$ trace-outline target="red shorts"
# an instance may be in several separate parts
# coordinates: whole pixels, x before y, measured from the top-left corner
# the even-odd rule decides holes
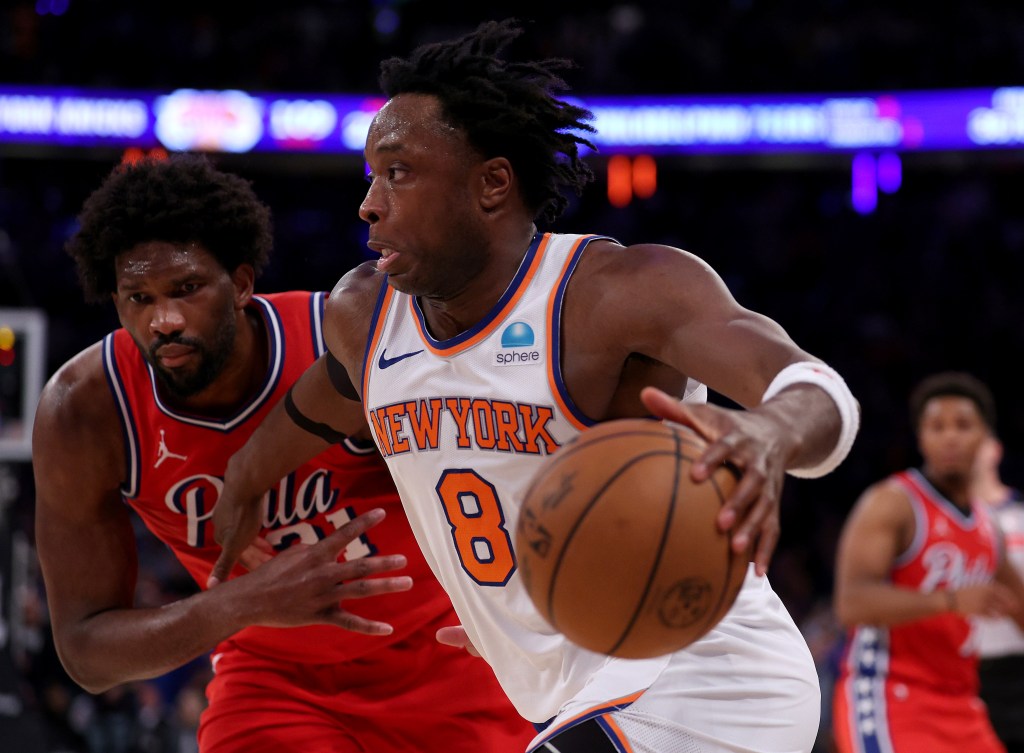
[[[994,733],[983,702],[975,696],[944,694],[896,682],[863,677],[843,679],[836,686],[833,702],[833,733],[838,753],[1002,753],[1006,751]]]
[[[533,726],[520,717],[502,692],[488,664],[462,650],[438,644],[433,636],[440,624],[426,626],[409,639],[344,664],[310,665],[269,659],[247,652],[228,640],[215,660],[215,674],[207,688],[208,707],[201,718],[198,736],[201,753],[469,753],[522,753],[535,734]]]

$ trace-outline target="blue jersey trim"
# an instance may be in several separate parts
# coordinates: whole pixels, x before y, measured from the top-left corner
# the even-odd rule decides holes
[[[114,347],[114,332],[104,336],[102,347],[104,373],[118,409],[121,425],[127,465],[127,477],[123,480],[121,490],[123,495],[128,498],[133,498],[139,493],[140,475],[140,444],[135,422],[120,373],[118,369]]]
[[[578,422],[587,426],[594,426],[597,422],[581,412],[570,396],[563,378],[561,366],[561,317],[566,289],[584,251],[593,240],[607,238],[603,236],[594,235],[581,239],[567,265],[555,291],[551,311],[552,320],[549,325],[550,339],[550,367],[554,382],[564,405]]]

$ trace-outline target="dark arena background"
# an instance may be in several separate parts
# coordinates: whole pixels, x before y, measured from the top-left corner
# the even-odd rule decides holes
[[[84,305],[71,261],[62,251],[83,200],[119,161],[162,150],[208,151],[219,166],[247,177],[274,213],[276,249],[257,290],[330,289],[342,273],[370,256],[356,211],[365,189],[361,156],[344,141],[380,100],[375,78],[380,59],[472,29],[480,21],[515,16],[529,23],[516,55],[572,58],[580,68],[566,74],[574,95],[599,110],[604,140],[590,161],[598,178],[551,229],[608,234],[625,243],[662,242],[692,251],[717,268],[741,304],[777,319],[798,343],[842,372],[862,406],[862,430],[847,462],[823,480],[788,480],[783,496],[782,536],[769,577],[806,636],[818,663],[825,702],[817,753],[831,751],[828,695],[842,638],[830,606],[837,534],[852,504],[868,484],[919,461],[906,412],[908,390],[923,375],[946,369],[969,370],[996,393],[1006,481],[1024,485],[1024,396],[1017,383],[1024,336],[1024,193],[1024,4],[956,2],[934,5],[836,0],[580,3],[487,3],[468,8],[423,0],[259,4],[93,0],[6,1],[0,8],[0,749],[14,752],[171,753],[193,752],[208,663],[202,659],[164,677],[89,696],[66,677],[55,654],[33,544],[33,490],[27,428],[39,384],[66,360],[117,325],[113,307]],[[168,554],[141,531],[138,603],[156,605],[191,593],[195,587]],[[249,126],[223,132],[227,115]]]

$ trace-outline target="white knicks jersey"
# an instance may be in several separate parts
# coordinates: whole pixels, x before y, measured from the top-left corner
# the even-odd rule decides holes
[[[552,628],[534,608],[519,576],[513,542],[520,502],[531,479],[548,456],[592,424],[573,404],[562,380],[559,351],[561,305],[568,280],[587,244],[598,236],[545,234],[536,236],[511,285],[488,315],[474,328],[443,342],[431,337],[416,300],[384,284],[378,303],[364,361],[363,401],[371,430],[397,484],[408,518],[425,557],[448,594],[474,645],[480,650],[520,714],[537,724],[552,719],[564,708],[578,709],[629,702],[650,686],[669,664],[670,656],[644,660],[614,659],[581,649]],[[709,640],[722,660],[721,672],[735,672],[735,659],[747,653],[735,625],[731,631],[717,629],[689,649]],[[691,682],[704,688],[716,672],[713,660]]]

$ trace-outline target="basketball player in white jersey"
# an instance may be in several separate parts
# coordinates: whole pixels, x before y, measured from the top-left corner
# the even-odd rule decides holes
[[[603,236],[540,234],[535,222],[555,219],[566,203],[562,188],[581,189],[592,175],[578,156],[589,112],[553,97],[564,61],[507,63],[498,56],[521,32],[513,22],[490,23],[455,41],[431,45],[382,64],[381,85],[389,100],[375,118],[365,145],[371,183],[359,214],[370,226],[370,245],[382,258],[354,269],[337,284],[328,303],[326,334],[330,353],[313,366],[231,462],[214,524],[224,552],[213,574],[225,573],[255,532],[254,499],[294,462],[300,435],[347,432],[367,419],[396,481],[418,542],[455,606],[466,632],[453,628],[443,639],[464,642],[485,657],[518,710],[539,728],[529,749],[557,753],[632,751],[636,753],[794,753],[811,750],[818,726],[820,695],[808,646],[763,575],[778,536],[778,500],[786,471],[814,477],[828,472],[844,459],[856,434],[859,408],[839,374],[794,344],[778,324],[737,304],[713,269],[680,249],[648,244],[625,247]],[[733,609],[706,637],[673,655],[636,661],[614,659],[576,648],[539,617],[524,591],[511,543],[524,488],[549,455],[595,422],[653,414],[691,425],[710,442],[691,474],[700,481],[727,460],[742,470],[742,479],[718,517],[738,553],[753,545],[755,562]],[[704,404],[705,384],[750,409],[730,410]]]

